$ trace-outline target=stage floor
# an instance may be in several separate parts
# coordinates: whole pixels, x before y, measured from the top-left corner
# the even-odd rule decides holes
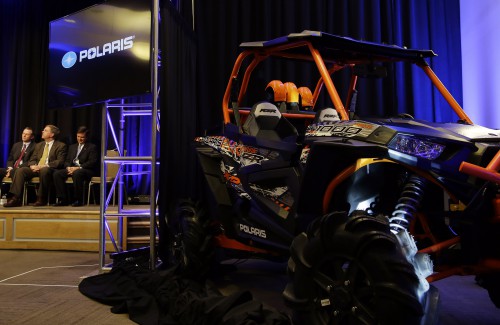
[[[127,314],[112,314],[109,306],[100,304],[82,295],[78,290],[78,283],[85,277],[98,274],[98,254],[91,252],[20,250],[0,250],[0,260],[7,261],[0,270],[0,324],[58,324],[136,324],[129,320]],[[486,291],[476,284],[473,276],[455,276],[433,283],[439,289],[441,297],[440,325],[467,325],[471,324],[484,325],[500,324],[500,309],[495,308],[488,296]],[[217,288],[226,296],[240,290],[249,290],[254,298],[287,314],[291,314],[291,310],[284,305],[281,293],[287,281],[286,264],[251,259],[226,261],[236,266],[233,272],[221,274],[219,278],[213,280]]]

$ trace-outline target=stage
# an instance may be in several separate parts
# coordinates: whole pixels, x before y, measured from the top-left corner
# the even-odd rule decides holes
[[[95,205],[76,207],[54,207],[48,206],[36,207],[28,206],[9,208],[0,207],[0,249],[27,249],[60,250],[82,251],[95,252],[99,251],[99,229],[100,209],[99,205]],[[129,218],[123,218],[123,249],[127,249],[128,241],[139,245],[142,237],[133,236],[127,241],[127,228],[141,228],[149,229],[149,223],[141,220],[126,220]],[[118,231],[118,217],[108,217],[108,224],[116,240]],[[106,252],[111,252],[115,251],[113,246],[107,234]],[[109,207],[108,213],[117,213],[117,208]],[[149,237],[145,236],[144,241],[148,242]],[[135,205],[130,207],[135,209],[139,207]]]

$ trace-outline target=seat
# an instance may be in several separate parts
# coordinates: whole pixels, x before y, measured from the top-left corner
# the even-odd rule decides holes
[[[72,176],[68,176],[68,177],[65,182],[65,183],[69,185],[73,185],[73,180]],[[81,198],[78,198],[78,201],[83,202],[81,203],[85,202],[85,195],[84,191],[82,191],[83,193]],[[87,184],[87,182],[84,182],[84,189]]]
[[[35,191],[37,191],[37,186],[39,185],[40,181],[39,177],[34,177],[29,181],[24,184],[24,186],[22,196],[22,205],[24,206],[27,202],[28,191],[28,187],[31,186],[35,188]],[[8,184],[12,185],[12,178],[8,177],[4,177],[1,182],[0,191],[0,198],[5,194],[2,194],[2,189],[3,185]]]
[[[317,111],[314,118],[313,123],[318,123],[329,124],[340,121],[340,118],[337,111],[335,109],[331,108],[324,108],[322,109]]]
[[[40,184],[40,178],[38,177],[34,177],[29,180],[30,181],[25,182],[23,194],[23,205],[25,205],[28,201],[28,187],[32,186],[35,190],[36,195],[38,195],[38,187]],[[49,192],[47,195],[47,205],[50,204],[50,190],[49,188]]]
[[[113,183],[118,174],[119,168],[120,168],[119,164],[108,163],[106,169],[106,184],[110,184]],[[92,177],[89,182],[88,186],[87,205],[88,207],[90,204],[90,200],[92,189],[94,185],[101,185],[101,177],[99,176],[97,177]],[[106,155],[108,157],[118,157],[119,155],[118,151],[112,150],[107,150]],[[115,203],[116,186],[113,195],[113,206]],[[96,203],[95,194],[93,198],[94,199],[94,203]]]
[[[6,194],[2,194],[2,190],[4,185],[9,184],[9,185],[12,184],[12,178],[8,177],[4,177],[1,181],[0,188],[0,198],[1,198]],[[24,202],[23,203],[24,205]]]
[[[244,133],[259,138],[264,138],[268,140],[277,141],[293,142],[294,144],[298,133],[294,126],[284,118],[278,108],[274,104],[267,102],[259,102],[253,106],[247,119],[242,128]]]

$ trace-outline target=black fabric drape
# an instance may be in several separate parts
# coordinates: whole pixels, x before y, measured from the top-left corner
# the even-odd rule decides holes
[[[83,279],[79,286],[80,293],[101,303],[112,306],[111,311],[115,313],[128,313],[131,320],[141,325],[154,325],[180,324],[191,325],[196,324],[211,325],[226,324],[230,325],[249,324],[288,325],[292,324],[289,316],[264,303],[254,299],[249,291],[237,291],[227,296],[223,296],[211,282],[196,282],[191,279],[177,275],[175,267],[168,270],[156,271],[149,271],[131,263],[122,262],[114,266],[111,272],[93,276]]]

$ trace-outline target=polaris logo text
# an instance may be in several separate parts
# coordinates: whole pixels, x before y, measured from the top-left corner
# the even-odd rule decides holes
[[[96,46],[79,52],[78,62],[82,62],[84,60],[90,60],[101,57],[106,55],[125,50],[132,48],[134,44],[133,41],[136,36],[129,36],[124,38],[113,41],[105,44],[101,46]],[[61,62],[64,68],[71,68],[76,62],[76,53],[71,51],[66,53],[63,57]]]
[[[264,108],[260,110],[260,112],[265,113],[276,113],[278,112],[274,109],[268,109]]]
[[[120,51],[129,49],[133,47],[133,40],[136,36],[128,36],[128,37],[117,40],[107,43],[103,45],[101,50],[99,46],[93,47],[86,50],[80,51],[79,56],[79,62],[81,62],[85,59],[91,60],[97,57],[100,57]]]
[[[242,231],[248,234],[256,236],[263,238],[267,238],[265,230],[253,227],[247,226],[249,225],[240,224],[240,231]]]

